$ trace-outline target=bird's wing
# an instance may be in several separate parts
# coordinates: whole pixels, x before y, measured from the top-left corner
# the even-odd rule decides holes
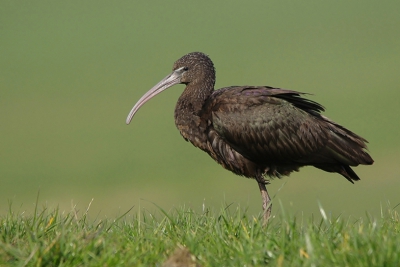
[[[207,101],[203,110],[208,121],[208,133],[209,143],[214,151],[222,157],[234,162],[235,154],[232,149],[253,162],[272,169],[272,175],[277,175],[273,166],[282,166],[275,170],[284,174],[289,173],[301,166],[311,165],[326,171],[339,173],[351,181],[360,179],[349,166],[356,166],[360,164],[372,164],[373,160],[365,150],[367,141],[349,130],[320,114],[325,109],[317,103],[301,97],[302,93],[277,88],[263,87],[251,87],[247,86],[225,88],[215,91]]]
[[[217,133],[235,150],[254,162],[264,162],[269,160],[284,163],[301,161],[323,148],[328,140],[327,132],[321,125],[317,116],[323,107],[317,103],[300,97],[301,93],[288,90],[266,87],[249,87],[230,87],[217,90],[208,101],[206,110],[211,111],[210,117],[210,123]]]
[[[216,132],[237,151],[252,161],[259,162],[271,161],[285,163],[296,161],[318,150],[324,146],[326,135],[312,114],[324,110],[322,106],[312,101],[300,97],[300,93],[293,91],[275,88],[243,86],[244,87],[231,87],[218,90],[211,97],[207,109],[211,111],[212,125]]]

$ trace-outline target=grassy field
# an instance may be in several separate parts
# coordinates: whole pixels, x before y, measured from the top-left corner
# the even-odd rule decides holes
[[[399,214],[391,208],[383,207],[381,217],[368,219],[346,218],[338,216],[328,217],[324,209],[320,207],[322,219],[295,217],[283,213],[273,218],[266,228],[261,227],[260,217],[249,216],[247,212],[239,207],[225,206],[219,212],[206,208],[200,213],[184,207],[167,212],[159,208],[156,215],[143,210],[133,215],[129,210],[118,218],[105,220],[94,217],[90,212],[90,207],[80,211],[76,208],[69,212],[64,213],[57,209],[50,210],[44,207],[38,207],[34,214],[28,215],[19,212],[11,207],[7,215],[0,217],[0,266],[160,266],[169,259],[169,263],[190,262],[197,265],[190,266],[376,266],[397,266],[400,261],[400,227]],[[191,253],[188,260],[176,250],[187,248]],[[164,265],[181,267],[190,265],[169,265]]]

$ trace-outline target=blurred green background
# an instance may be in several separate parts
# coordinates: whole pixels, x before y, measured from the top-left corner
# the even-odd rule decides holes
[[[201,51],[210,55],[217,69],[217,88],[233,85],[268,85],[311,93],[310,98],[326,106],[325,115],[369,140],[369,149],[375,161],[374,166],[360,166],[355,169],[362,180],[353,185],[338,174],[331,174],[309,167],[281,180],[274,180],[269,189],[271,196],[276,194],[274,212],[280,212],[279,200],[285,210],[301,215],[318,214],[318,201],[332,215],[362,216],[367,212],[379,217],[381,205],[385,208],[389,201],[392,207],[400,202],[400,127],[399,122],[400,102],[400,1],[394,1],[98,1],[4,1],[0,2],[0,214],[6,214],[11,201],[14,210],[32,213],[38,191],[40,205],[68,210],[75,205],[83,211],[92,199],[91,213],[101,217],[115,217],[132,207],[156,210],[153,202],[167,210],[184,204],[200,211],[203,205],[219,209],[222,203],[240,205],[256,216],[261,210],[261,200],[256,182],[236,176],[222,168],[207,155],[184,141],[175,127],[173,116],[175,103],[185,86],[176,86],[153,99],[140,110],[129,126],[125,125],[125,118],[135,102],[149,89],[170,72],[174,61],[188,52]]]

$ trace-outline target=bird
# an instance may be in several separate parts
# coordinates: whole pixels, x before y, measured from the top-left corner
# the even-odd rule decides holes
[[[261,194],[264,226],[268,223],[271,215],[272,203],[266,187],[272,179],[286,176],[304,166],[312,166],[327,172],[338,173],[352,183],[360,179],[351,167],[362,165],[371,165],[374,161],[368,153],[367,140],[321,114],[325,109],[322,105],[305,97],[306,93],[268,86],[231,86],[215,90],[216,72],[212,61],[209,56],[201,52],[192,52],[183,56],[173,64],[172,72],[163,79],[142,96],[133,107],[127,117],[125,124],[129,124],[141,106],[156,95],[177,84],[182,84],[186,86],[178,100],[174,112],[175,124],[184,139],[205,152],[226,169],[238,175],[256,180]]]

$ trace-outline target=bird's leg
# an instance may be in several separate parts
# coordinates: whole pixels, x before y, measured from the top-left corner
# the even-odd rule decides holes
[[[259,177],[257,180],[260,191],[262,197],[263,205],[262,203],[263,213],[264,222],[263,220],[263,226],[266,226],[270,217],[272,207],[271,200],[268,193],[265,185],[271,183],[262,177]]]

